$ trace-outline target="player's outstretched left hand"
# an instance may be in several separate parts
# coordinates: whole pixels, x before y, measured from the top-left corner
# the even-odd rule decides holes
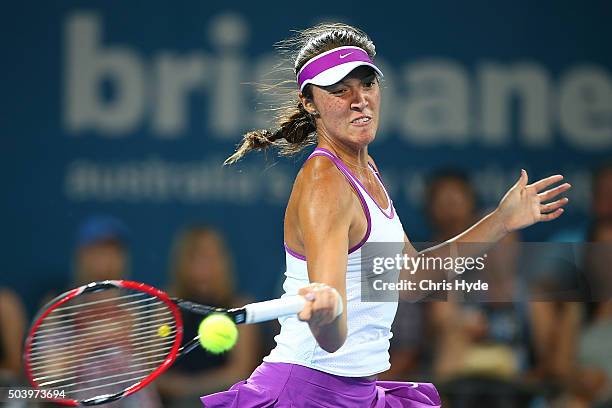
[[[519,179],[515,185],[508,191],[502,199],[497,209],[503,223],[505,230],[509,232],[527,227],[541,221],[550,221],[559,217],[564,211],[562,207],[569,201],[568,198],[564,197],[551,201],[556,198],[562,193],[570,189],[571,185],[567,182],[552,188],[546,189],[550,186],[563,180],[563,175],[554,175],[540,180],[528,185],[528,175],[525,170],[521,170],[521,174]]]

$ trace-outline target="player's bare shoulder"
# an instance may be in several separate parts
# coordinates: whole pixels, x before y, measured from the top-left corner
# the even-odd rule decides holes
[[[284,224],[285,228],[285,241],[289,244],[293,243],[294,248],[299,249],[302,244],[304,231],[313,228],[320,227],[325,223],[341,222],[340,216],[348,224],[352,218],[354,200],[351,188],[344,175],[328,157],[316,156],[309,159],[304,165],[296,177],[286,211]]]
[[[329,158],[322,156],[316,156],[307,161],[301,170],[296,180],[296,188],[299,184],[299,189],[301,201],[305,203],[318,204],[326,203],[334,209],[348,209],[351,205],[353,196],[351,187],[343,174]]]

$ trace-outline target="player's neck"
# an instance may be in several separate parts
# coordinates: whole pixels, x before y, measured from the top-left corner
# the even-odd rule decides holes
[[[365,169],[368,165],[368,151],[367,146],[356,148],[351,146],[347,146],[341,143],[341,142],[325,140],[320,140],[317,147],[326,149],[341,159],[344,164],[350,167],[358,169],[360,168]]]

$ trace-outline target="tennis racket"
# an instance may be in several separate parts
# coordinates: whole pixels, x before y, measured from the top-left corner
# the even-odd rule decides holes
[[[44,391],[43,395],[60,404],[70,406],[103,404],[131,395],[149,384],[173,364],[176,359],[188,353],[199,345],[198,335],[181,346],[183,338],[183,326],[181,310],[205,316],[215,313],[225,314],[237,324],[262,322],[293,314],[299,313],[305,305],[305,299],[298,295],[250,304],[240,308],[230,309],[217,308],[170,297],[160,290],[143,283],[120,280],[108,280],[85,285],[62,294],[49,302],[35,318],[25,342],[25,371],[34,388]]]

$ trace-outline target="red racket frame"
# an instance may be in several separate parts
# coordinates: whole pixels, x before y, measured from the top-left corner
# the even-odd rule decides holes
[[[143,292],[156,297],[164,302],[170,309],[175,319],[177,335],[169,354],[159,367],[146,377],[105,401],[110,402],[134,393],[147,386],[174,363],[178,355],[183,336],[183,321],[178,307],[165,292],[144,283],[122,280],[109,280],[107,281],[97,282],[82,286],[59,295],[47,304],[43,310],[35,319],[30,329],[25,343],[24,360],[25,373],[29,381],[35,388],[43,389],[34,379],[31,368],[29,358],[31,354],[32,344],[36,331],[44,319],[56,308],[82,294],[106,290],[114,288],[125,288]],[[50,399],[50,401],[67,406],[96,405],[102,402],[96,399],[88,403],[72,399]]]

